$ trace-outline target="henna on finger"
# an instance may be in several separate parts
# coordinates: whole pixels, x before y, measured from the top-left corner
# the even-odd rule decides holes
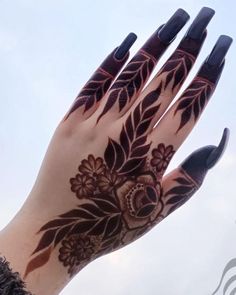
[[[129,50],[137,39],[137,37],[134,33],[130,33],[125,39],[120,46],[113,51],[103,62],[88,81],[82,89],[76,98],[70,109],[64,119],[65,122],[68,118],[75,110],[80,109],[83,116],[85,118],[89,117],[95,110],[98,106],[98,102],[102,99],[108,90],[112,82],[116,76],[127,60],[129,55]]]
[[[145,111],[144,104],[148,104],[148,105],[156,108],[156,111],[152,113],[150,124],[149,124],[144,132],[149,133],[166,110],[186,79],[200,51],[206,37],[206,27],[214,15],[214,10],[204,7],[197,16],[177,48],[161,69],[141,94],[127,113],[126,120],[130,111],[130,113],[134,112],[139,108],[141,113]]]
[[[109,111],[114,107],[113,113],[120,118],[132,104],[137,97],[147,81],[159,59],[172,41],[185,24],[189,18],[188,14],[183,9],[178,9],[165,25],[161,26],[148,40],[133,58],[119,76],[109,91],[109,95],[102,111],[98,117],[97,122]]]
[[[228,143],[229,135],[229,129],[225,128],[223,133],[222,138],[218,146],[209,145],[201,148],[197,150],[191,154],[183,161],[179,167],[165,176],[162,182],[163,193],[162,198],[164,204],[163,217],[164,219],[168,215],[173,212],[191,198],[196,191],[200,188],[209,170],[214,167],[219,160],[223,154],[225,150]]]
[[[225,62],[225,56],[232,42],[232,38],[228,36],[220,36],[216,43],[216,44],[208,58],[204,62],[196,76],[180,97],[170,108],[161,119],[155,127],[149,137],[155,145],[164,142],[168,142],[173,145],[175,150],[179,148],[196,124],[212,95],[216,87],[222,72]],[[211,64],[212,60],[212,53],[216,61],[214,65]],[[168,123],[171,121],[171,125]]]

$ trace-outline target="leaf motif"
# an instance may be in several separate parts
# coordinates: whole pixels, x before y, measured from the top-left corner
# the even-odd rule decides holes
[[[38,233],[44,230],[45,230],[66,225],[69,223],[73,223],[74,221],[74,219],[57,219],[50,221],[47,223],[42,227],[41,228],[38,232]]]
[[[183,177],[180,177],[173,179],[180,184],[185,185],[191,185],[192,183],[190,181]]]
[[[149,204],[145,206],[144,206],[140,209],[138,210],[137,215],[137,216],[142,218],[147,217],[153,212],[156,207],[156,205],[154,204]]]
[[[90,230],[97,222],[96,218],[95,220],[91,220],[83,221],[76,223],[69,232],[68,235],[69,236],[75,234],[81,234],[86,232]]]
[[[119,209],[113,204],[115,203],[112,203],[104,199],[94,198],[93,199],[93,200],[100,209],[105,212],[110,213],[118,213],[119,211]]]
[[[190,119],[191,115],[191,112],[192,108],[190,104],[189,108],[188,106],[181,115],[181,122],[179,127],[177,131],[177,132],[187,124]]]
[[[102,243],[101,246],[102,249],[107,248],[113,246],[113,244],[116,239],[116,237],[112,237],[112,238],[105,240],[106,241]]]
[[[141,147],[139,147],[133,150],[131,154],[131,157],[141,157],[145,156],[148,152],[150,148],[150,144],[146,144],[148,145],[145,145]]]
[[[132,150],[140,146],[141,146],[146,142],[147,136],[141,136],[143,137],[139,137],[138,139],[134,141],[131,148]]]
[[[193,101],[192,98],[185,98],[187,99],[183,99],[179,104],[178,107],[175,111],[175,115],[177,111],[185,108],[189,106],[192,102]]]
[[[177,203],[175,205],[171,206],[166,215],[168,215],[174,211],[185,203],[187,203],[185,202],[189,199],[188,198],[186,199],[184,198],[182,199]]]
[[[132,142],[134,138],[134,132],[132,120],[131,116],[129,116],[127,120],[126,119],[125,127],[127,134],[129,138],[130,142]]]
[[[136,131],[136,133],[138,137],[143,135],[147,131],[149,126],[150,126],[152,119],[149,119],[145,121],[142,121],[142,123],[138,125],[138,127]]]
[[[122,130],[120,134],[120,143],[122,147],[125,152],[126,158],[128,155],[130,150],[129,145],[129,139],[125,130],[124,126],[123,125]]]
[[[204,81],[200,81],[197,79],[198,80],[194,80],[189,89],[185,91],[179,102],[177,107],[174,113],[175,116],[178,111],[180,111],[184,110],[181,115],[181,120],[180,125],[176,133],[184,126],[185,126],[190,119],[193,114],[194,120],[196,122],[199,116],[203,110],[210,96],[212,89],[213,88]]]
[[[123,165],[125,158],[124,152],[122,148],[118,143],[113,140],[112,139],[113,148],[114,146],[115,156],[115,162],[113,168],[115,170],[117,170]]]
[[[81,208],[86,210],[90,213],[97,217],[104,217],[105,215],[105,214],[101,209],[96,206],[97,205],[86,203],[88,204],[81,204],[80,206]]]
[[[155,103],[158,99],[161,93],[162,87],[162,81],[157,87],[156,89],[151,92],[147,95],[145,97],[142,102],[142,111],[146,110],[149,107]]]
[[[133,113],[134,128],[134,131],[140,122],[141,117],[140,110],[140,105],[138,105],[135,109]]]
[[[108,221],[107,224],[106,230],[104,236],[109,237],[113,236],[113,235],[117,234],[117,229],[118,229],[121,222],[121,214],[116,214],[118,215],[111,216]]]
[[[114,167],[115,159],[115,152],[114,147],[112,143],[112,141],[109,137],[109,141],[105,151],[104,156],[106,163],[109,168],[110,169],[112,170],[113,165]]]
[[[25,279],[29,273],[38,268],[46,264],[48,261],[50,257],[51,251],[51,247],[49,247],[49,248],[45,250],[30,261],[27,266],[23,279],[25,280]]]
[[[172,194],[176,194],[181,195],[187,194],[193,189],[192,186],[177,186],[173,188],[166,192],[165,196]]]
[[[77,218],[93,219],[94,217],[94,215],[84,210],[80,209],[74,209],[66,213],[60,215],[58,216],[63,218],[66,217],[66,218],[69,217],[79,219]],[[73,219],[72,220],[73,222]]]
[[[58,243],[62,241],[69,232],[71,230],[72,226],[73,225],[68,225],[70,226],[63,227],[58,231],[55,237],[54,243],[54,247],[56,247]]]
[[[143,166],[145,162],[146,158],[131,158],[131,159],[127,161],[124,165],[119,171],[120,174],[125,174],[134,175],[140,171],[141,166]]]
[[[108,217],[105,217],[105,218],[98,220],[98,221],[95,225],[88,233],[90,235],[100,235],[105,231],[107,224]]]
[[[50,245],[53,241],[56,233],[57,231],[57,229],[51,229],[53,230],[49,230],[44,233],[39,242],[37,248],[33,251],[31,255],[35,254],[35,253],[44,249]]]
[[[166,202],[167,206],[169,204],[174,204],[178,203],[182,200],[183,196],[181,195],[176,195],[172,197]]]
[[[95,98],[96,97],[93,96],[89,97],[86,101],[84,111],[84,113],[88,110],[94,105],[95,101]]]
[[[96,194],[96,199],[100,199],[105,200],[113,204],[117,207],[118,207],[118,204],[116,198],[112,195],[102,193],[100,194]]]
[[[161,104],[158,105],[153,107],[152,107],[145,111],[142,117],[143,120],[149,119],[149,118],[153,119],[153,118],[156,114],[159,109]]]

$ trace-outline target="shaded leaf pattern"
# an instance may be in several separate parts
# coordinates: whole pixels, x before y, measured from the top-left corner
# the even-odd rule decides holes
[[[68,118],[72,112],[81,107],[84,107],[84,113],[90,109],[98,102],[99,102],[104,95],[106,93],[112,82],[113,78],[112,76],[101,68],[100,68],[86,84],[78,95],[67,115],[66,118]]]
[[[169,85],[169,84],[173,79],[172,91],[174,91],[177,86],[179,87],[182,85],[194,63],[195,59],[193,56],[181,50],[176,50],[172,57],[167,61],[163,67],[160,72],[160,75],[164,73],[168,73],[167,74],[163,88],[166,89]]]
[[[169,207],[166,215],[168,215],[184,204],[195,192],[197,188],[194,182],[188,177],[186,173],[182,172],[180,176],[174,179],[176,183],[176,185],[164,193],[165,204]]]
[[[181,98],[179,99],[178,104],[174,113],[175,116],[178,112],[181,112],[181,118],[179,126],[176,132],[176,133],[186,125],[190,120],[193,117],[195,123],[197,121],[199,117],[206,105],[208,101],[213,90],[213,87],[210,82],[208,83],[198,78],[196,78],[190,86],[183,94]]]
[[[120,113],[124,109],[126,105],[130,103],[133,97],[137,95],[144,85],[149,77],[154,67],[156,62],[153,57],[149,55],[144,51],[140,51],[140,53],[135,56],[130,62],[124,70],[119,76],[109,91],[109,95],[105,106],[103,110],[98,119],[98,122],[102,116],[103,116],[111,109],[113,105],[117,103]]]

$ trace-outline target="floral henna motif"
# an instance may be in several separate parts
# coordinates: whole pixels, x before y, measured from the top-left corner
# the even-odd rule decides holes
[[[153,149],[152,152],[151,166],[153,166],[154,167],[156,172],[158,175],[162,175],[166,169],[169,163],[175,152],[172,145],[167,146],[167,147],[162,143],[160,144],[159,144],[157,148]]]

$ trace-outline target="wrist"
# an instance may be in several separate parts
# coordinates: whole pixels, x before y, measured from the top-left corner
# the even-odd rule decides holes
[[[34,196],[30,195],[23,206],[16,215],[2,231],[0,231],[0,256],[5,258],[9,262],[9,266],[13,272],[18,272],[20,277],[25,283],[28,291],[35,295],[52,295],[57,294],[68,284],[71,279],[66,272],[64,267],[58,262],[58,251],[51,251],[50,258],[47,263],[31,272],[25,277],[27,267],[29,267],[29,263],[32,258],[32,254],[42,235],[36,233],[51,217],[46,209],[46,204],[43,208],[34,200],[39,200]]]

